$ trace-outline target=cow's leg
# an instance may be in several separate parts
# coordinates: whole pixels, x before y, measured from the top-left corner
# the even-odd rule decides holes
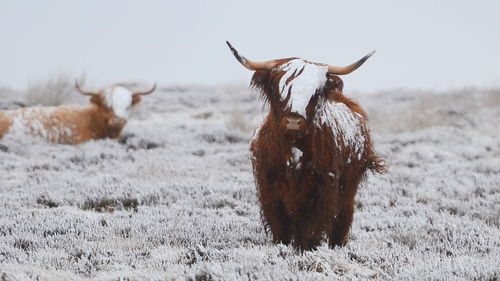
[[[348,239],[348,235],[350,230],[353,219],[354,209],[354,200],[356,193],[359,180],[357,180],[350,184],[344,184],[341,189],[339,207],[336,217],[332,226],[333,226],[331,231],[329,234],[329,246],[332,248],[336,246],[343,246],[347,243]]]
[[[354,209],[354,205],[344,205],[339,211],[336,218],[332,228],[333,228],[329,236],[329,246],[332,248],[336,246],[343,246],[347,243],[349,231],[351,226],[353,217]]]
[[[294,245],[301,250],[314,250],[320,244],[325,225],[324,222],[324,218],[322,214],[323,205],[324,203],[319,192],[319,187],[312,187],[306,197],[308,200],[303,202],[303,205],[297,211],[296,221],[294,221],[293,232]]]
[[[312,218],[306,218],[295,226],[293,231],[294,237],[294,246],[301,250],[315,250],[319,245],[321,241],[322,235],[322,230],[321,225],[316,221],[310,219]]]
[[[280,200],[272,200],[274,201],[262,203],[262,212],[263,218],[265,222],[269,227],[271,231],[274,243],[282,243],[286,245],[290,244],[291,236],[291,223],[289,218],[285,211],[283,204]]]

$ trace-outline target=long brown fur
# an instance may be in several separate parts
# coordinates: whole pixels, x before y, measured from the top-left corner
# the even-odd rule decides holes
[[[280,94],[278,88],[279,80],[285,74],[277,68],[272,70],[259,70],[254,73],[251,85],[260,91],[264,100],[270,104],[270,111],[251,143],[253,169],[257,185],[258,196],[261,207],[261,214],[266,230],[271,232],[274,243],[292,244],[297,248],[307,250],[316,248],[325,234],[328,238],[330,247],[346,245],[354,211],[354,199],[359,185],[368,169],[374,172],[384,173],[386,169],[381,159],[376,156],[372,148],[366,113],[357,103],[342,94],[343,82],[338,76],[329,76],[325,87],[317,92],[310,102],[306,109],[307,118],[303,136],[290,137],[280,124],[281,120],[289,114],[285,109],[286,101],[280,101]],[[360,158],[352,157],[354,148],[344,145],[341,136],[335,136],[333,130],[324,125],[320,128],[312,124],[318,104],[328,101],[343,103],[354,112],[359,113],[363,135],[365,139],[363,152]],[[304,152],[298,163],[289,163],[293,146]],[[286,58],[282,63],[288,62]]]

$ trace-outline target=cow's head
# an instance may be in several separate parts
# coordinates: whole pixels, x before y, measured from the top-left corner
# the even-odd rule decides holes
[[[298,58],[292,58],[272,60],[263,62],[255,62],[247,59],[239,54],[228,41],[226,42],[237,60],[248,69],[256,72],[253,75],[251,85],[260,90],[265,101],[269,102],[272,113],[276,121],[286,134],[292,137],[299,137],[305,133],[312,122],[318,102],[333,92],[342,92],[343,84],[342,80],[337,75],[343,75],[351,73],[362,65],[374,52],[372,52],[356,62],[350,65],[342,67],[312,62]]]
[[[94,92],[81,89],[78,81],[75,81],[75,87],[80,93],[91,97],[90,102],[100,108],[101,112],[109,127],[121,131],[128,119],[133,106],[139,103],[142,95],[147,95],[152,93],[156,88],[156,83],[151,89],[144,91],[132,91],[122,86],[113,86]]]

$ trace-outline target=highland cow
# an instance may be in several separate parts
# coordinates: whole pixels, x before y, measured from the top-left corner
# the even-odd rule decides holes
[[[0,111],[0,138],[5,135],[11,133],[18,133],[39,136],[52,143],[76,144],[91,140],[106,138],[118,138],[128,119],[130,109],[141,101],[140,96],[152,93],[156,89],[156,84],[152,89],[145,91],[133,91],[121,86],[114,86],[95,92],[82,90],[77,82],[75,82],[76,89],[82,94],[90,96],[90,104],[86,106],[68,106],[34,107],[11,110]]]
[[[360,67],[373,53],[369,54],[351,65],[342,67],[310,62],[299,58],[290,58],[259,62],[251,61],[242,56],[227,42],[229,47],[236,58],[243,66],[255,72],[251,81],[251,86],[260,91],[262,97],[269,105],[269,113],[255,133],[251,143],[252,162],[261,210],[261,216],[267,232],[270,230],[274,243],[292,244],[302,250],[316,249],[324,235],[328,238],[330,247],[346,245],[353,217],[355,198],[358,186],[365,176],[367,170],[384,174],[386,170],[383,161],[375,155],[367,125],[367,114],[355,101],[343,95],[343,82],[337,75],[348,74]]]

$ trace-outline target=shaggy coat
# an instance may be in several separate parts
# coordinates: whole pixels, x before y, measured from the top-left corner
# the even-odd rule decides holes
[[[323,71],[322,65],[295,58],[276,60],[277,66],[269,70],[257,70],[254,74],[251,85],[260,91],[263,99],[271,105],[269,113],[255,134],[251,144],[252,161],[261,209],[261,215],[267,231],[271,231],[274,243],[294,244],[297,248],[306,250],[317,248],[323,236],[328,237],[330,247],[346,244],[354,212],[354,199],[359,185],[368,169],[380,173],[386,171],[383,162],[374,154],[367,122],[367,115],[357,103],[342,94],[343,82],[338,76],[330,75]],[[291,121],[295,123],[294,130],[289,130]],[[304,75],[308,80],[300,81]],[[307,83],[312,84],[312,89]]]
[[[0,138],[7,134],[14,133],[27,134],[41,137],[52,143],[72,144],[76,144],[91,140],[106,138],[118,138],[128,118],[128,112],[132,106],[138,104],[141,98],[125,88],[117,86],[91,94],[89,106],[73,106],[39,107],[24,108],[15,110],[10,110],[0,111]]]

